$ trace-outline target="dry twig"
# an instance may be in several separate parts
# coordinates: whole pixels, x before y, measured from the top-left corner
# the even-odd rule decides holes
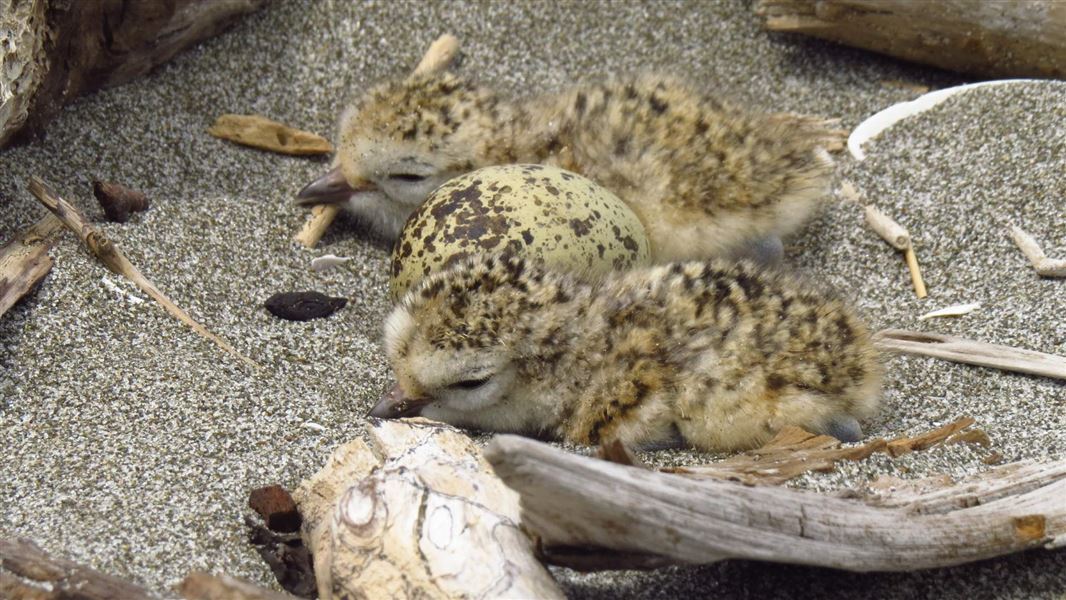
[[[1012,225],[1011,230],[1011,236],[1014,242],[1030,262],[1039,276],[1046,277],[1066,277],[1066,259],[1053,259],[1046,256],[1037,241],[1029,234],[1020,228]]]
[[[70,204],[58,196],[50,187],[37,177],[32,177],[29,184],[29,191],[64,224],[78,235],[93,255],[112,271],[127,278],[159,303],[166,311],[201,335],[247,364],[257,369],[261,368],[258,364],[241,354],[231,345],[195,320],[160,291],[131,264],[119,247],[95,228]]]
[[[929,333],[890,329],[886,329],[875,334],[874,341],[879,348],[902,353],[933,357],[962,363],[1061,379],[1066,379],[1066,357],[1012,347],[975,341],[951,336]]]
[[[443,34],[433,42],[412,73],[414,75],[431,73],[446,69],[457,57],[459,50],[459,40],[452,34]],[[318,205],[313,207],[311,216],[294,239],[303,246],[310,248],[315,246],[324,234],[338,213],[338,207],[334,205]]]

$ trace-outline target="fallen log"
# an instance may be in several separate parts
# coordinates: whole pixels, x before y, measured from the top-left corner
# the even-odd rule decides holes
[[[363,597],[489,598],[500,597],[558,598],[564,597],[552,577],[534,555],[534,545],[518,524],[518,496],[495,477],[473,440],[451,427],[419,419],[375,422],[370,426],[370,445],[358,439],[339,448],[324,469],[298,487],[293,494],[302,514],[304,540],[312,553],[320,598]]]
[[[4,66],[0,75],[0,148],[12,140],[21,128],[26,135],[38,133],[63,106],[81,95],[138,78],[190,46],[220,33],[242,16],[261,8],[268,0],[97,0],[89,1],[51,0],[5,1],[0,4],[0,35]]]
[[[1024,2],[989,2],[985,0],[941,0],[934,2],[890,0],[759,0],[755,5],[756,14],[763,18],[763,27],[771,31],[800,33],[946,69],[985,76],[1055,78],[1066,78],[1066,4],[1056,0],[1028,0]]]
[[[701,564],[736,558],[808,565],[858,571],[904,571],[955,565],[1035,548],[1060,546],[1066,539],[1066,481],[1062,461],[1042,464],[1042,484],[1031,489],[1022,486],[980,505],[926,514],[781,487],[751,486],[726,481],[700,480],[621,465],[565,452],[546,444],[517,436],[500,435],[490,443],[483,454],[499,476],[521,495],[522,523],[546,547],[590,547],[641,555],[657,555],[675,564]],[[1002,482],[1018,479],[1016,469],[995,470]]]
[[[6,598],[44,600],[52,599],[111,600],[129,600],[153,597],[147,590],[134,584],[102,573],[68,560],[50,556],[30,540],[0,533],[0,597]]]
[[[52,268],[53,262],[48,253],[53,241],[53,233],[62,228],[62,223],[52,215],[48,215],[22,232],[0,249],[0,317],[4,313],[35,286]]]

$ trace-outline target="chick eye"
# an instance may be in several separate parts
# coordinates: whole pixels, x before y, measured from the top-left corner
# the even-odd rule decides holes
[[[486,377],[479,379],[473,379],[463,380],[455,383],[448,387],[471,390],[475,389],[483,385],[489,381],[490,377]]]
[[[389,179],[396,181],[411,182],[418,182],[422,181],[426,179],[426,177],[421,175],[402,173],[397,174],[393,174],[389,175]]]

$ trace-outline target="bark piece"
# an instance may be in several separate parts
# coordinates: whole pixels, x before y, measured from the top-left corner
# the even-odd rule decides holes
[[[357,597],[466,597],[477,598],[500,597],[560,598],[564,597],[547,570],[535,559],[533,544],[519,525],[517,495],[496,478],[471,439],[456,429],[420,419],[374,422],[370,429],[371,446],[358,440],[339,448],[324,469],[300,485],[294,495],[304,517],[303,534],[313,554],[321,598]]]
[[[796,32],[946,69],[986,76],[1056,78],[1066,78],[1066,5],[1057,0],[1028,0],[1024,2],[989,2],[985,0],[943,0],[936,2],[888,0],[759,0],[755,5],[756,14],[763,18],[763,26],[770,31]]]
[[[289,155],[315,155],[328,154],[333,151],[332,143],[316,134],[296,129],[258,115],[222,114],[207,131],[213,136],[247,146]]]
[[[246,364],[257,369],[261,368],[257,363],[239,353],[234,347],[195,320],[161,292],[131,264],[120,248],[87,221],[76,208],[58,196],[50,187],[37,177],[32,177],[29,184],[29,191],[65,225],[77,234],[93,255],[113,272],[124,276],[159,303],[170,314],[193,329],[196,333],[208,339]]]
[[[543,546],[596,547],[623,552],[660,555],[678,564],[700,564],[735,558],[790,563],[858,571],[900,571],[956,565],[1066,541],[1066,477],[1061,473],[1066,461],[1043,463],[1039,468],[1045,479],[1035,488],[1016,487],[984,504],[925,515],[901,508],[889,508],[783,487],[746,485],[718,480],[699,480],[624,466],[568,453],[530,439],[501,434],[483,452],[499,476],[521,494],[522,524],[541,539]],[[1008,469],[996,471],[1000,491],[1009,489],[1017,474]]]
[[[277,532],[290,533],[299,530],[301,523],[301,518],[293,498],[285,488],[279,485],[272,485],[254,489],[249,495],[249,507],[256,511],[263,519],[269,529]]]
[[[203,572],[193,572],[186,576],[178,588],[179,593],[187,600],[295,600],[295,596],[264,588],[243,580],[227,575],[213,575]]]
[[[11,141],[22,127],[24,134],[37,134],[64,105],[89,92],[136,79],[191,45],[220,33],[242,16],[261,8],[268,0],[101,0],[83,1],[61,0],[0,0],[0,54],[4,68],[0,70],[0,148]]]
[[[0,250],[0,317],[4,313],[35,286],[51,269],[53,261],[47,253],[53,242],[55,232],[62,228],[62,223],[52,214],[42,219],[19,234]]]
[[[48,600],[75,599],[88,600],[127,600],[152,597],[147,590],[129,582],[107,575],[65,559],[50,556],[29,540],[0,533],[0,596],[7,598],[20,598]]]
[[[993,344],[939,334],[891,329],[885,329],[874,334],[875,345],[882,350],[939,358],[955,362],[1062,379],[1066,379],[1066,357],[1002,345]]]
[[[127,222],[131,213],[143,211],[149,207],[149,201],[143,193],[112,182],[93,181],[93,194],[101,205],[108,220],[114,222]]]

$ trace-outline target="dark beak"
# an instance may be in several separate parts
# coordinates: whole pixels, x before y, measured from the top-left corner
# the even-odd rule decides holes
[[[406,396],[400,386],[396,384],[392,389],[384,394],[373,408],[369,411],[368,416],[378,418],[391,419],[418,416],[424,406],[431,402],[430,398],[411,399]]]
[[[341,171],[340,167],[335,167],[303,187],[296,196],[297,203],[301,205],[334,204],[346,202],[352,194],[362,191],[369,191],[376,188],[372,182],[366,181],[361,181],[356,185],[351,185],[346,179]]]

